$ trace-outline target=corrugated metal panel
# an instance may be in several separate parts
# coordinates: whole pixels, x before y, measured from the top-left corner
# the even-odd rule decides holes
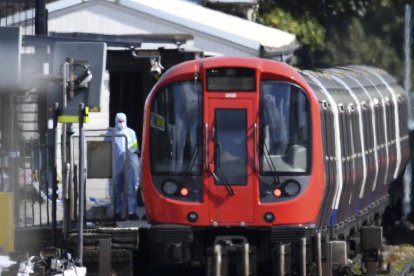
[[[49,14],[49,31],[64,32],[81,32],[115,34],[136,34],[159,33],[179,33],[179,31],[171,25],[167,25],[160,20],[144,13],[129,10],[124,7],[104,2],[92,4],[87,2],[82,8],[62,14]]]

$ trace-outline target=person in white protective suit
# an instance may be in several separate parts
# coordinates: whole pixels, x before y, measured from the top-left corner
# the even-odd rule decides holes
[[[114,205],[113,186],[115,182],[115,198],[116,202],[115,211],[115,217],[117,218],[121,217],[122,212],[125,207],[125,200],[128,196],[128,218],[131,220],[136,220],[139,218],[136,213],[137,209],[136,192],[138,187],[140,174],[140,163],[138,154],[139,150],[138,143],[135,131],[127,126],[127,116],[123,113],[116,113],[115,120],[114,134],[116,135],[114,139],[115,154],[114,158],[115,166],[115,175],[110,182],[109,192]],[[125,169],[126,163],[124,158],[128,158],[128,195],[124,195]],[[127,150],[124,144],[127,142]]]

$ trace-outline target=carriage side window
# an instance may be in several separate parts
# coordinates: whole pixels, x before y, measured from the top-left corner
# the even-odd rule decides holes
[[[151,107],[150,134],[150,148],[151,168],[153,173],[170,174],[191,174],[193,175],[201,173],[201,138],[200,134],[201,116],[201,95],[202,89],[200,83],[194,83],[194,81],[178,82],[168,86],[158,91],[153,100]]]
[[[310,114],[309,102],[302,89],[288,82],[274,81],[267,80],[261,81],[260,88],[260,168],[261,174],[305,173],[309,173],[310,139]]]

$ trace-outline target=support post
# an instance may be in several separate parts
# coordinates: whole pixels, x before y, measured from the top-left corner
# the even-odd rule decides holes
[[[247,242],[243,244],[243,260],[244,272],[244,276],[249,276],[250,274],[250,262],[249,253],[250,249],[249,242],[248,244]]]
[[[404,36],[404,88],[407,99],[408,105],[408,127],[410,134],[411,141],[412,137],[414,128],[414,115],[412,109],[411,84],[411,25],[412,9],[410,4],[406,3],[405,6],[405,13]],[[414,165],[413,160],[409,160],[411,161],[407,164],[407,171],[404,177],[404,186],[403,211],[403,215],[405,219],[408,216],[412,209],[412,197],[414,173]]]
[[[319,232],[317,232],[316,237],[316,254],[317,270],[317,274],[318,276],[322,276],[322,255],[321,238],[321,233]]]
[[[38,35],[47,35],[47,18],[46,1],[44,0],[36,0],[35,4],[35,34]]]
[[[53,246],[57,247],[57,162],[56,158],[57,154],[57,124],[59,112],[59,104],[55,102],[54,106],[53,127],[53,158],[52,185],[52,196],[51,194],[52,202],[52,242]]]
[[[79,229],[78,236],[79,258],[81,266],[83,263],[83,246],[84,212],[84,205],[85,193],[84,195],[85,187],[85,174],[84,176],[85,170],[84,159],[85,155],[84,150],[84,133],[83,122],[85,115],[85,108],[82,102],[79,106],[79,171],[79,194],[78,203],[79,207],[78,220]]]
[[[220,244],[216,244],[214,247],[214,275],[216,276],[220,276],[222,272],[222,247]]]
[[[306,276],[306,238],[304,237],[300,239],[300,253],[301,251],[300,258],[300,275],[302,276]]]
[[[280,276],[284,276],[285,274],[285,245],[283,244],[281,244],[277,246],[277,271],[276,275]]]
[[[70,216],[70,212],[69,189],[68,191],[69,183],[69,172],[67,164],[67,124],[63,122],[62,127],[61,151],[62,153],[62,183],[63,205],[63,230],[64,240],[67,241],[69,234]],[[67,103],[67,95],[68,69],[68,64],[66,61],[62,66],[62,109],[65,110]]]
[[[99,275],[104,276],[110,276],[112,275],[111,262],[111,239],[100,239],[99,242],[99,270]]]

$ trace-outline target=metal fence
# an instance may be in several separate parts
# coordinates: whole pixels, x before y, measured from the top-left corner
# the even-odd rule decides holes
[[[0,3],[0,26],[14,26],[18,25],[31,26],[31,28],[27,28],[27,30],[31,30],[31,32],[34,32],[34,28],[35,10],[36,0],[2,0]],[[35,33],[26,33],[32,35]]]
[[[16,226],[20,227],[37,226],[52,226],[53,193],[51,185],[47,181],[48,169],[51,161],[47,159],[49,148],[44,144],[33,144],[20,145],[20,152],[18,174],[18,189],[15,193],[18,209],[18,220]],[[111,192],[108,185],[114,171],[113,150],[111,141],[106,142],[106,151],[110,151],[109,155],[102,152],[102,142],[110,138],[121,137],[127,141],[127,137],[123,135],[110,134],[110,129],[94,131],[90,129],[85,136],[85,144],[87,144],[86,157],[88,166],[86,168],[87,182],[85,194],[85,220],[90,221],[113,221],[114,204],[122,204],[111,201],[110,196]],[[66,175],[67,179],[63,179],[63,170],[58,185],[56,200],[56,219],[59,224],[75,225],[78,218],[79,189],[78,184],[79,171],[78,170],[80,157],[78,148],[79,136],[76,134],[71,136],[69,144],[70,168]],[[127,191],[127,183],[128,159],[125,159],[126,164],[124,190]],[[124,204],[123,208],[127,206],[128,198],[123,198]],[[96,176],[98,170],[101,170],[100,176]],[[127,215],[126,210],[123,216]],[[96,172],[91,172],[92,168]]]
[[[57,0],[0,0],[0,27],[5,26],[24,26],[23,30],[23,34],[27,35],[42,34],[47,34],[47,16],[46,3],[53,2]]]
[[[38,143],[36,144],[26,144],[21,146],[18,173],[18,190],[15,195],[18,206],[18,217],[17,226],[50,225],[51,205],[51,190],[47,182],[47,166],[48,160],[45,158],[47,150],[47,145]]]

